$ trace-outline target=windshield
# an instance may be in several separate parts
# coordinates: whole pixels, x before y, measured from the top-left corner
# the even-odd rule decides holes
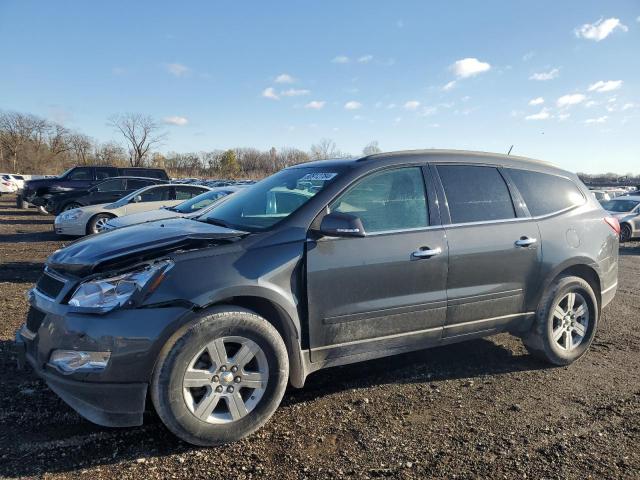
[[[341,170],[334,166],[325,168],[315,167],[285,169],[237,193],[199,218],[199,220],[220,224],[227,227],[246,231],[257,231],[266,230],[287,217],[297,210],[322,190],[338,176]]]
[[[603,208],[608,211],[613,212],[621,212],[619,213],[629,212],[639,205],[640,203],[639,201],[633,200],[616,199],[608,201],[602,203]]]
[[[219,199],[233,192],[226,190],[219,190],[215,191],[208,191],[194,197],[181,203],[174,207],[170,207],[171,210],[185,214],[192,213],[202,209],[210,205]]]

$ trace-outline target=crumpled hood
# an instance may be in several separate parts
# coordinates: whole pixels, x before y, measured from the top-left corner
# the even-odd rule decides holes
[[[246,233],[197,221],[178,218],[162,221],[145,223],[86,237],[54,252],[47,260],[47,265],[58,271],[64,271],[81,276],[100,270],[102,266],[138,261],[182,248],[195,248],[207,246],[219,241],[226,243],[246,235]]]
[[[166,209],[158,209],[154,210],[126,215],[111,219],[108,223],[116,228],[138,224],[142,223],[181,217],[185,215],[184,214],[174,211]]]

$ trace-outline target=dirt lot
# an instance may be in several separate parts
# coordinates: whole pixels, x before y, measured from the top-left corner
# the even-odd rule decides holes
[[[619,294],[605,311],[596,341],[588,355],[568,368],[550,368],[528,356],[520,341],[507,335],[324,371],[311,376],[303,390],[289,390],[277,414],[263,429],[249,439],[223,448],[195,449],[175,439],[150,412],[141,428],[111,429],[95,426],[79,417],[30,372],[17,371],[12,346],[13,335],[28,310],[24,294],[38,276],[46,256],[64,244],[51,231],[52,218],[13,208],[15,198],[3,196],[0,200],[0,477],[93,478],[366,478],[385,477],[408,478],[640,478],[640,243],[622,247]]]

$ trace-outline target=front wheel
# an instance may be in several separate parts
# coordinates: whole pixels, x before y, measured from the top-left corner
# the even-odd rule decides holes
[[[283,396],[287,384],[289,367],[286,347],[277,330],[263,318],[251,312],[231,307],[204,315],[185,331],[178,334],[166,345],[161,354],[152,380],[151,395],[154,406],[163,423],[176,435],[185,441],[195,445],[210,446],[236,441],[250,434],[262,426],[276,410]]]
[[[599,312],[597,300],[591,287],[583,278],[572,276],[565,276],[558,279],[550,286],[541,301],[532,330],[524,340],[525,345],[532,354],[554,365],[567,365],[573,362],[585,354],[592,342],[597,329]]]
[[[115,216],[108,214],[98,214],[91,218],[92,219],[88,222],[87,229],[87,234],[94,234],[103,232],[106,228],[106,224]]]

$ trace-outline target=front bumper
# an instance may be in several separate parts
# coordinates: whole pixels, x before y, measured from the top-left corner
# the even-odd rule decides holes
[[[54,229],[55,233],[60,235],[77,236],[82,236],[86,235],[86,224],[81,223],[77,222],[58,222],[57,219],[54,223]]]
[[[77,314],[68,311],[68,307],[39,294],[30,295],[31,309],[39,312],[38,322],[29,321],[16,332],[16,343],[19,363],[31,365],[35,371],[59,397],[86,419],[100,425],[117,427],[142,425],[147,391],[160,350],[174,331],[191,318],[192,311],[185,307],[118,309],[104,315]],[[49,363],[52,352],[56,349],[86,351],[111,351],[111,357],[106,368],[98,372],[78,372],[65,374]]]
[[[63,377],[55,372],[51,366],[40,367],[34,355],[30,353],[23,334],[27,327],[23,326],[16,334],[16,342],[19,364],[29,363],[39,377],[43,379],[51,390],[55,393],[66,403],[83,417],[97,425],[112,427],[126,427],[142,425],[148,383],[109,383],[85,382]]]

